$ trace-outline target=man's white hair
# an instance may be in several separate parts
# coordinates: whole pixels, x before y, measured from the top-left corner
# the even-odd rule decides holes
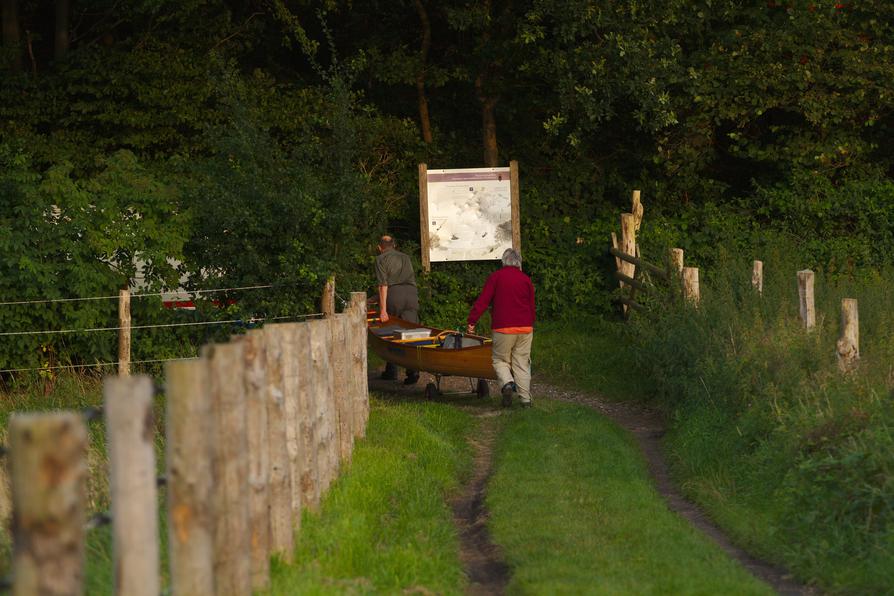
[[[502,262],[503,266],[512,266],[521,269],[522,263],[522,259],[518,251],[511,248],[507,248],[502,255]]]

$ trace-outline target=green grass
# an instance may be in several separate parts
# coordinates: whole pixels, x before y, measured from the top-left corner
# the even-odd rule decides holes
[[[487,503],[491,513],[491,538],[501,546],[512,571],[509,593],[541,594],[772,594],[771,589],[758,581],[679,516],[669,511],[652,485],[640,453],[628,435],[592,409],[540,399],[535,409],[513,413],[499,435],[496,453],[496,471],[489,484]]]
[[[472,455],[465,440],[475,425],[472,417],[448,404],[430,403],[401,403],[374,399],[367,438],[357,443],[350,468],[341,476],[325,498],[319,515],[305,514],[297,539],[298,545],[293,564],[274,563],[270,594],[396,593],[415,590],[426,593],[457,594],[462,592],[466,582],[459,559],[458,539],[444,498],[459,485],[462,474],[468,471]]]
[[[629,324],[592,321],[540,326],[535,337],[535,368],[547,378],[617,399],[643,399],[666,414],[669,428],[665,444],[675,481],[738,543],[754,553],[785,566],[804,582],[816,584],[829,593],[864,594],[889,593],[894,581],[894,414],[892,362],[894,355],[894,286],[889,275],[866,272],[861,278],[817,276],[817,328],[806,334],[797,318],[796,265],[778,256],[766,259],[763,297],[750,289],[750,263],[729,260],[703,276],[701,308],[656,307],[649,316],[635,316]],[[861,365],[854,375],[841,375],[834,357],[840,299],[845,296],[859,299],[861,327]]]

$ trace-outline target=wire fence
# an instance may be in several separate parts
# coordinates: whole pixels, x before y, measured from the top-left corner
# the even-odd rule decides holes
[[[83,593],[89,534],[106,525],[111,535],[95,538],[111,545],[115,590],[129,594],[225,593],[248,594],[269,589],[271,557],[289,559],[294,550],[298,524],[305,510],[315,511],[352,457],[355,442],[365,436],[369,413],[366,304],[364,292],[356,292],[345,311],[276,316],[226,322],[235,323],[304,320],[297,324],[269,325],[221,343],[195,357],[128,361],[134,364],[188,360],[168,368],[162,382],[147,375],[121,375],[104,379],[102,406],[10,416],[7,433],[10,491],[13,516],[27,510],[29,524],[13,524],[12,538],[17,552],[9,577],[0,577],[0,592],[12,588],[14,593],[41,593],[44,585],[65,586],[72,593]],[[86,446],[96,432],[103,432],[110,496],[91,506],[85,486],[89,462]],[[165,393],[164,469],[159,476],[157,431],[162,428],[152,422],[159,390]],[[57,482],[44,482],[40,463],[52,454]],[[159,524],[159,487],[165,487],[168,522]],[[168,544],[168,574],[162,573],[161,542]],[[120,365],[120,361],[44,368],[48,369]],[[294,436],[304,448],[293,454],[284,438]],[[71,506],[61,516],[51,504],[60,502]],[[217,471],[239,469],[245,474],[224,474]],[[233,562],[223,566],[213,564],[221,559]],[[226,531],[227,540],[214,540]]]
[[[45,336],[55,336],[111,332],[128,333],[139,330],[192,327],[205,327],[231,325],[250,328],[272,321],[304,320],[310,318],[324,316],[322,312],[294,315],[265,316],[201,321],[188,321],[134,325],[129,324],[129,318],[116,325],[93,327],[4,331],[0,331],[0,337]],[[42,371],[72,370],[97,368],[136,364],[150,364],[189,359],[194,357],[157,358],[123,362],[123,356],[115,361],[47,366],[21,366],[0,369],[0,374]],[[191,298],[206,294],[258,290],[289,286],[294,284],[275,284],[271,283],[210,289],[187,292],[158,292],[131,294],[129,298],[141,298],[167,295],[188,294]],[[1,301],[0,306],[23,305],[31,305],[119,299],[118,295],[50,299]]]
[[[203,294],[261,289],[267,289],[277,287],[288,287],[290,284],[265,284],[261,285],[186,291],[171,291],[131,294],[131,298],[138,298],[155,297],[176,294],[187,294],[193,296],[198,296]],[[21,305],[28,305],[71,302],[119,299],[119,295],[115,295],[48,299],[24,300],[6,301],[0,302],[0,306]]]

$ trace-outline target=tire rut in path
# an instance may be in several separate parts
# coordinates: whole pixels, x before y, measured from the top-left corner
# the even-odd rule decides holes
[[[481,420],[480,432],[470,443],[474,450],[474,466],[472,476],[464,486],[460,494],[451,501],[455,524],[460,534],[460,557],[469,580],[467,594],[478,595],[503,594],[510,576],[510,568],[503,560],[500,548],[491,542],[487,524],[489,516],[485,506],[486,487],[492,471],[492,451],[497,432],[496,418],[501,412],[489,412],[485,414],[476,414]]]
[[[781,595],[788,596],[813,596],[820,593],[817,589],[798,583],[787,571],[752,556],[734,544],[696,505],[684,498],[671,479],[669,469],[662,452],[661,439],[665,432],[665,427],[658,413],[637,404],[626,402],[610,402],[591,394],[564,390],[539,382],[536,389],[538,393],[558,400],[580,404],[595,409],[632,434],[635,438],[644,456],[657,490],[665,501],[670,509],[685,519],[701,532],[706,535],[731,557],[744,566],[750,573],[768,584]]]

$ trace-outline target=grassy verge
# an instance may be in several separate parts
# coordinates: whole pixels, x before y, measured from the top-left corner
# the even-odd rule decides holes
[[[465,438],[473,427],[471,416],[449,405],[433,403],[396,403],[376,399],[373,403],[367,439],[357,444],[351,466],[339,479],[325,499],[319,515],[305,514],[298,538],[298,547],[293,564],[276,563],[273,569],[271,594],[382,593],[399,593],[406,590],[422,593],[458,594],[462,592],[465,584],[451,512],[445,502],[445,495],[457,486],[462,473],[467,470],[472,459]]]
[[[753,577],[682,519],[670,512],[652,486],[645,465],[631,439],[598,413],[584,407],[540,400],[535,410],[513,413],[500,434],[495,455],[496,471],[490,482],[488,496],[493,540],[502,546],[506,560],[513,568],[509,593],[552,594],[771,594],[771,590]]]
[[[886,275],[870,275],[856,280],[817,276],[818,327],[808,335],[799,324],[793,279],[796,267],[779,258],[767,274],[762,298],[749,289],[750,263],[728,262],[703,280],[700,309],[658,308],[648,317],[636,317],[628,326],[605,322],[541,327],[535,353],[540,372],[558,381],[601,392],[612,398],[645,398],[668,415],[669,429],[666,445],[675,477],[687,495],[695,500],[738,542],[755,553],[785,565],[800,578],[833,593],[886,593],[894,583],[894,405],[890,398],[894,382],[890,363],[894,353],[894,318],[889,307],[894,291]],[[840,297],[857,297],[860,305],[862,362],[857,373],[840,375],[834,358]]]
[[[294,563],[274,562],[271,594],[370,592],[391,592],[416,589],[440,593],[461,593],[465,584],[452,517],[443,497],[456,486],[472,460],[465,438],[474,425],[470,416],[446,404],[404,404],[375,399],[367,439],[357,444],[352,464],[326,495],[320,515],[305,514]],[[41,384],[22,386],[1,395],[0,418],[4,430],[11,412],[57,409],[77,409],[102,403],[100,382],[84,377],[61,377],[53,392],[44,397]],[[88,533],[85,591],[89,594],[113,594],[111,529],[103,526]],[[90,423],[89,510],[93,512],[108,511],[109,505],[104,429],[101,422]],[[9,573],[10,541],[6,532],[0,532],[0,576]],[[164,494],[161,490],[159,511],[161,534],[164,539]],[[167,572],[167,549],[163,539],[162,548],[163,576]],[[159,462],[163,461],[163,437],[159,431]],[[8,505],[8,494],[0,496],[0,503]],[[163,420],[161,399],[157,420]]]
[[[46,396],[44,382],[35,378],[23,380],[19,384],[0,394],[0,432],[4,444],[9,417],[15,412],[62,410],[78,410],[102,405],[102,387],[100,379],[87,375],[64,374],[57,377]],[[110,511],[105,434],[105,427],[100,419],[88,423],[89,442],[88,449],[87,505],[88,515]],[[114,593],[113,584],[112,543],[110,526],[95,528],[87,533],[85,580],[85,593],[90,594],[110,594]],[[7,532],[8,524],[4,523],[0,532],[0,576],[8,576],[11,554],[11,538]],[[159,471],[163,470],[163,397],[159,396],[156,408],[156,446]],[[5,521],[9,518],[11,501],[5,480],[0,490],[0,516]],[[166,536],[161,532],[162,581],[166,581],[167,569]],[[164,493],[162,488],[159,497],[159,516],[160,528],[165,528]]]

